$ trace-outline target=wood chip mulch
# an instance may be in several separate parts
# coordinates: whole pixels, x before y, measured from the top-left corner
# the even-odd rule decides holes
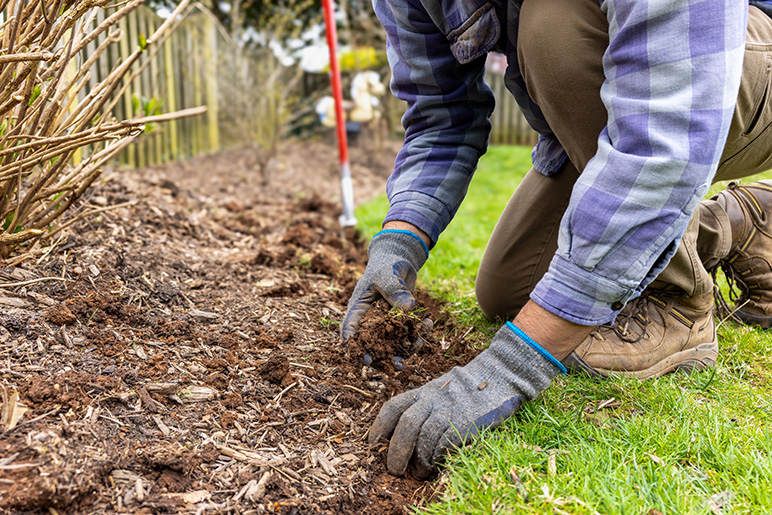
[[[424,345],[396,369],[385,359],[364,367],[360,348],[354,357],[339,341],[338,330],[348,297],[365,264],[365,243],[355,235],[344,235],[338,225],[336,154],[332,145],[315,142],[286,147],[266,184],[250,178],[252,151],[245,149],[153,169],[108,172],[86,201],[91,206],[125,205],[79,222],[45,254],[12,269],[0,267],[0,283],[22,283],[0,291],[0,513],[90,514],[95,513],[407,513],[433,493],[433,485],[388,475],[384,465],[384,447],[369,449],[365,434],[383,402],[392,395],[425,382],[472,356],[463,339],[470,331],[455,327],[440,305],[423,295],[420,300],[435,325],[422,331]],[[381,192],[395,155],[366,148],[352,151],[355,185],[361,199]]]

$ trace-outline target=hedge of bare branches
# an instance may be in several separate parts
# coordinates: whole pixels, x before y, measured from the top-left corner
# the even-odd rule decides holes
[[[113,0],[0,0],[0,11],[5,14],[0,23],[0,259],[30,252],[62,228],[61,217],[100,175],[101,167],[142,133],[145,124],[175,115],[118,121],[110,113],[121,94],[175,26],[190,0],[183,0],[172,15],[152,35],[140,38],[133,53],[122,62],[117,63],[105,79],[88,90],[89,68],[104,52],[121,37],[117,24],[120,19],[141,4],[144,0],[129,0],[99,24],[95,23],[97,11],[114,4]],[[106,35],[93,53],[84,58],[84,49],[102,34]],[[77,151],[82,153],[77,165],[72,162]]]

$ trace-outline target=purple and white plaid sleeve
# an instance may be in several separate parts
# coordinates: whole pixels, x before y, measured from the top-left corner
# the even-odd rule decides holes
[[[451,51],[449,41],[419,2],[408,0],[374,0],[373,4],[377,15],[387,32],[387,54],[392,71],[391,90],[396,97],[407,102],[408,106],[402,122],[406,130],[404,144],[396,159],[394,171],[386,184],[391,207],[384,221],[399,220],[411,223],[427,233],[434,243],[452,219],[465,195],[480,156],[485,152],[490,131],[489,118],[494,106],[493,94],[483,80],[485,57],[461,65]],[[449,24],[461,13],[438,11]]]
[[[658,275],[675,252],[691,216],[705,193],[717,168],[730,125],[740,81],[747,16],[747,3],[731,0],[601,0],[601,6],[610,22],[610,45],[603,62],[606,79],[600,92],[608,113],[608,123],[599,139],[599,149],[578,180],[560,228],[559,247],[548,272],[530,295],[541,306],[567,320],[584,325],[609,323],[627,301],[636,296]]]

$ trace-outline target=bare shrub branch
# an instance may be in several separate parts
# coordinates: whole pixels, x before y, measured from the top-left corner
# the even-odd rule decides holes
[[[152,35],[138,44],[131,54],[113,67],[104,79],[86,91],[91,77],[89,70],[113,43],[121,37],[117,22],[141,4],[144,0],[128,0],[102,21],[95,23],[97,12],[113,4],[112,0],[0,0],[0,9],[9,15],[0,28],[0,115],[0,259],[31,252],[35,245],[62,229],[59,219],[100,175],[100,168],[139,136],[147,124],[200,113],[201,109],[121,121],[115,119],[110,112],[118,97],[155,54],[162,43],[180,22],[190,0],[182,0],[173,13]],[[85,47],[96,41],[96,48],[84,58]],[[71,160],[78,150],[83,154],[76,164]]]

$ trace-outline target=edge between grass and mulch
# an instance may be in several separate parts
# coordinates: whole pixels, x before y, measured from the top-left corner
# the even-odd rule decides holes
[[[420,514],[464,513],[679,514],[768,513],[772,510],[772,380],[772,336],[765,331],[723,322],[718,331],[720,354],[715,369],[689,375],[673,374],[645,382],[620,378],[603,381],[572,375],[557,378],[552,387],[501,427],[474,441],[449,458],[426,503],[415,509]],[[419,277],[419,282],[434,295],[443,298],[472,345],[485,345],[501,323],[485,319],[474,300],[474,278],[487,240],[500,213],[515,188],[530,167],[530,148],[493,146],[482,160],[459,212],[441,238]],[[378,229],[389,204],[384,195],[358,208],[357,214],[363,234],[371,237]],[[720,191],[725,185],[713,185],[710,194]]]

